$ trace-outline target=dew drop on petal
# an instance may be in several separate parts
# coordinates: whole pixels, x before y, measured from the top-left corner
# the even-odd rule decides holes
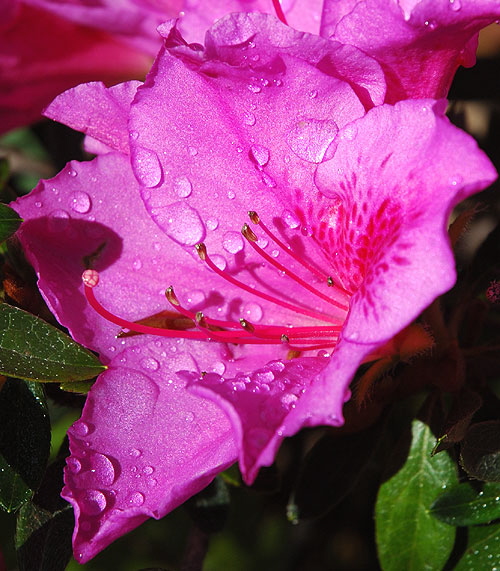
[[[215,254],[211,256],[211,258],[214,264],[222,271],[226,269],[227,263],[226,259],[222,256],[217,254]]]
[[[116,478],[114,466],[110,459],[106,455],[99,453],[93,453],[90,457],[89,461],[91,470],[94,474],[94,478],[99,486],[109,486],[113,484]]]
[[[250,149],[252,159],[261,167],[265,166],[269,161],[270,157],[270,153],[269,149],[263,146],[259,145],[252,145]]]
[[[255,125],[256,121],[256,119],[255,115],[251,112],[245,112],[244,115],[244,121],[245,125],[251,126]]]
[[[221,361],[219,361],[214,364],[212,368],[213,372],[219,375],[223,375],[226,369],[226,368],[225,364]]]
[[[311,118],[301,120],[296,123],[287,136],[287,144],[296,156],[308,162],[315,163],[319,163],[332,158],[334,149],[330,147],[339,130],[337,124],[331,120],[320,120]]]
[[[300,223],[300,222],[296,215],[290,211],[289,210],[285,210],[282,215],[283,220],[284,222],[289,228],[294,229],[298,227]]]
[[[243,307],[242,313],[244,318],[251,322],[258,322],[262,319],[263,315],[263,311],[261,306],[257,303],[253,302],[247,302]]]
[[[188,152],[191,157],[197,156],[198,152],[198,151],[195,147],[189,146],[188,148]]]
[[[160,368],[160,364],[156,359],[149,357],[142,359],[141,364],[141,365],[144,369],[152,371],[156,371]]]
[[[139,132],[135,130],[131,130],[129,135],[130,135],[131,140],[135,141],[136,140],[137,140],[139,136]]]
[[[174,180],[173,188],[177,195],[181,198],[185,198],[191,195],[192,191],[192,184],[190,180],[185,176],[180,176]]]
[[[161,164],[157,155],[154,151],[140,146],[136,146],[132,155],[132,163],[136,177],[141,184],[149,188],[157,186],[161,183],[163,175]]]
[[[145,466],[142,471],[145,475],[149,475],[153,474],[155,470],[154,467],[150,466]]]
[[[86,214],[91,210],[92,204],[91,199],[88,193],[82,191],[78,191],[71,194],[70,201],[71,209],[76,212],[82,214]]]
[[[141,270],[142,266],[142,262],[140,258],[136,258],[133,262],[132,267],[133,265],[134,270],[139,271],[137,270]]]
[[[69,456],[66,461],[68,469],[74,474],[78,474],[80,472],[82,465],[81,467],[81,462],[76,458],[72,456]]]
[[[48,220],[48,227],[49,231],[54,232],[60,232],[65,230],[68,228],[70,220],[70,216],[67,211],[61,210],[55,210],[50,213]]]
[[[78,174],[74,169],[70,168],[69,168],[67,172],[67,174],[73,178],[77,177],[77,173]]]
[[[277,186],[276,182],[271,176],[264,172],[262,173],[261,174],[261,179],[264,184],[269,188],[273,188]]]
[[[205,228],[197,210],[188,205],[185,201],[179,201],[157,209],[152,210],[153,216],[155,220],[170,238],[182,245],[193,246],[202,241],[205,235]]]
[[[86,489],[80,498],[80,506],[82,512],[88,515],[97,515],[103,512],[106,507],[107,503],[105,495],[101,491],[92,489]]]
[[[195,414],[192,412],[186,412],[184,416],[184,420],[189,423],[193,422],[195,418]]]
[[[234,191],[231,191],[231,190],[227,192],[227,197],[231,200],[233,200],[234,199],[236,195],[235,195]]]
[[[90,431],[90,429],[89,425],[85,422],[81,420],[78,420],[72,425],[71,430],[74,435],[80,437],[84,437],[88,435]]]
[[[208,229],[212,231],[217,229],[219,222],[217,219],[210,219],[206,221],[206,225]]]
[[[457,12],[461,10],[461,1],[459,0],[450,0],[450,4],[451,10]]]
[[[129,453],[130,456],[134,458],[137,458],[141,456],[142,454],[141,450],[134,448],[132,448]]]
[[[134,492],[128,496],[127,501],[128,504],[133,507],[139,507],[143,505],[145,500],[145,498],[143,494],[139,492]]]
[[[233,231],[229,231],[224,234],[223,243],[223,247],[228,253],[235,254],[239,252],[243,249],[244,245],[244,241],[241,233]]]

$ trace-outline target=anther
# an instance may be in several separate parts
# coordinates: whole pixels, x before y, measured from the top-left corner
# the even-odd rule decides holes
[[[195,314],[195,320],[198,325],[203,328],[208,328],[208,324],[203,312],[199,311]]]
[[[327,281],[328,288],[329,287],[333,287],[335,286],[335,282],[331,276],[328,276]]]
[[[255,224],[259,224],[260,222],[260,218],[257,213],[258,212],[253,211],[249,211],[248,214],[249,217],[252,223],[253,222]]]
[[[173,286],[169,286],[165,291],[165,295],[167,299],[172,305],[180,307],[180,303],[174,292]]]
[[[253,242],[257,242],[258,241],[258,237],[256,235],[246,223],[245,223],[242,228],[241,232],[245,238],[249,241]]]
[[[290,340],[289,341],[289,337],[285,334],[282,334],[280,338],[281,342],[284,344],[288,344]]]
[[[207,252],[206,247],[204,243],[199,243],[195,245],[195,247],[199,256],[201,260],[205,261],[206,259]]]
[[[249,322],[245,319],[242,318],[239,320],[240,324],[244,330],[250,333],[252,333],[255,331],[255,327]]]

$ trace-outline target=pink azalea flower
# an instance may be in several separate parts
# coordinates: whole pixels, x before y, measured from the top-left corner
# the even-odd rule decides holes
[[[0,30],[0,133],[39,119],[41,111],[59,93],[82,82],[100,80],[110,85],[129,79],[142,79],[150,67],[153,57],[161,46],[161,39],[156,29],[162,22],[181,15],[180,28],[189,42],[202,42],[205,30],[218,18],[231,11],[258,11],[274,13],[271,0],[201,0],[193,6],[183,0],[164,0],[158,3],[147,0],[109,0],[93,3],[80,0],[4,0]],[[322,0],[314,0],[307,3],[300,2],[284,7],[289,22],[301,30],[318,31]]]
[[[454,75],[459,65],[472,66],[475,62],[475,55],[479,30],[500,18],[500,3],[495,0],[325,0],[321,25],[321,35],[358,47],[376,59],[384,69],[388,88],[386,101],[392,103],[406,98],[425,97],[446,97]]]
[[[260,466],[271,464],[281,440],[305,426],[343,424],[342,405],[349,396],[349,383],[359,363],[414,319],[435,297],[453,286],[456,274],[445,227],[453,204],[490,183],[497,173],[472,139],[446,121],[440,104],[428,99],[380,106],[365,114],[364,101],[384,98],[378,65],[353,48],[294,31],[265,15],[240,14],[222,19],[208,32],[205,51],[184,45],[174,27],[163,27],[166,43],[144,84],[131,83],[107,89],[100,84],[83,85],[60,96],[48,109],[48,115],[84,131],[99,154],[92,162],[72,164],[14,205],[25,221],[18,235],[39,276],[39,286],[52,311],[78,341],[97,351],[108,367],[91,390],[81,418],[69,431],[71,449],[63,494],[75,508],[74,554],[82,563],[148,517],[161,517],[206,485],[218,473],[238,458],[245,481],[252,483]],[[349,77],[345,59],[357,64]],[[137,334],[117,338],[123,327]]]

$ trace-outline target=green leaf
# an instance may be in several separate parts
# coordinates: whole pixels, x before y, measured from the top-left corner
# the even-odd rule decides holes
[[[21,224],[22,220],[17,214],[14,210],[4,204],[0,204],[0,243],[4,241],[14,233],[18,228]]]
[[[469,538],[467,550],[454,569],[454,571],[473,571],[478,570],[491,571],[500,568],[500,524],[496,524],[485,526],[474,526],[469,528]]]
[[[461,448],[461,462],[468,475],[480,480],[494,482],[500,482],[500,421],[484,421],[486,422],[477,423],[469,427]]]
[[[419,420],[414,420],[412,426],[412,442],[407,461],[401,469],[381,486],[376,503],[376,536],[380,563],[384,571],[441,570],[452,550],[455,536],[454,528],[437,520],[430,515],[428,507],[445,485],[449,486],[456,482],[455,466],[447,454],[443,453],[432,458],[431,454],[435,440],[431,430]]]
[[[59,330],[39,318],[12,306],[5,304],[0,304],[0,374],[30,380],[45,382],[63,382],[80,381],[90,379],[102,372],[105,368],[91,352],[79,345]]]
[[[65,463],[65,459],[60,453],[58,458],[49,466],[42,483],[33,500],[23,505],[18,514],[16,536],[16,547],[20,571],[64,571],[72,555],[71,539],[74,525],[74,516],[72,508],[60,495],[63,484],[63,470]],[[63,446],[63,455],[69,453],[66,442]]]
[[[50,424],[44,397],[43,389],[40,385],[15,379],[8,379],[0,392],[0,417],[2,421],[2,429],[0,433],[0,506],[9,512],[18,508],[29,499],[37,488],[44,473],[50,450]]]
[[[478,492],[468,483],[461,483],[439,496],[431,506],[430,513],[439,520],[454,526],[466,526],[489,523],[494,520],[500,518],[500,485],[491,483],[485,485],[482,491]]]

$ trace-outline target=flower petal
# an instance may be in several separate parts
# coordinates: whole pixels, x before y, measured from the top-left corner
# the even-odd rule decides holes
[[[235,461],[236,451],[229,422],[217,407],[187,392],[177,370],[198,368],[190,352],[184,352],[168,341],[156,341],[124,350],[109,363],[109,369],[100,376],[89,395],[81,417],[69,430],[71,455],[68,459],[65,471],[65,487],[62,494],[75,508],[76,525],[73,539],[75,556],[83,564],[117,538],[139,525],[149,517],[160,518],[206,486],[215,476]]]
[[[431,97],[438,98],[446,96],[455,72],[459,65],[473,65],[475,58],[471,46],[477,40],[476,36],[480,29],[500,18],[500,4],[495,0],[430,0],[397,2],[393,0],[368,0],[364,1],[342,0],[326,0],[324,8],[321,34],[344,43],[356,46],[377,60],[383,66],[388,85],[387,102],[391,103],[408,98]]]
[[[472,138],[452,125],[442,114],[442,105],[429,100],[400,102],[393,107],[386,105],[370,110],[366,116],[339,132],[334,158],[318,166],[316,182],[327,198],[324,206],[330,208],[327,242],[331,259],[336,260],[334,273],[345,287],[354,293],[348,318],[343,334],[348,339],[362,343],[372,343],[388,339],[405,326],[439,295],[451,288],[455,281],[454,261],[447,234],[447,222],[452,208],[456,203],[494,181],[497,175],[489,160]]]

